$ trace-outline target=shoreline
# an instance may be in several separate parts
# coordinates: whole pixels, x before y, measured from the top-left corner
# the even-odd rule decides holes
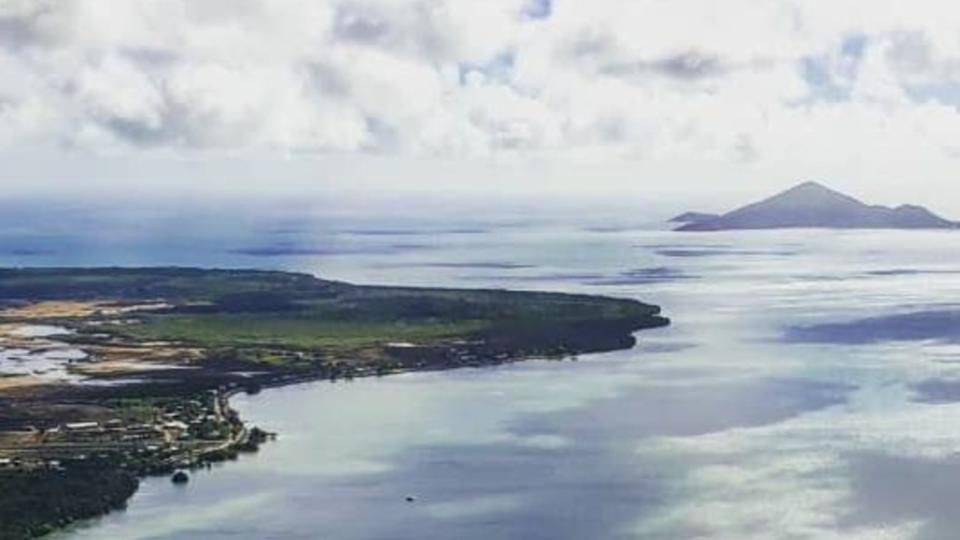
[[[310,275],[270,271],[163,268],[87,268],[9,269],[0,274],[0,319],[8,332],[0,332],[0,348],[19,348],[11,359],[21,371],[0,390],[0,538],[35,538],[71,523],[123,508],[144,476],[172,474],[236,458],[241,452],[253,452],[272,435],[244,421],[229,401],[239,393],[257,394],[263,389],[312,382],[497,365],[534,359],[569,358],[582,354],[628,349],[636,344],[635,332],[670,325],[657,306],[630,299],[563,293],[369,286],[323,280]],[[50,358],[52,367],[37,370],[34,362],[48,351],[80,352],[79,358]],[[46,328],[33,334],[17,326]],[[51,334],[52,324],[67,331]]]
[[[280,370],[250,376],[244,385],[228,372],[223,373],[225,386],[217,389],[214,399],[219,402],[223,415],[236,430],[236,435],[218,445],[188,454],[181,453],[153,462],[142,468],[132,470],[121,460],[111,459],[93,464],[93,468],[109,475],[121,471],[127,473],[127,479],[116,484],[117,488],[109,497],[109,506],[40,526],[37,532],[22,538],[40,538],[87,520],[98,518],[116,511],[122,511],[139,490],[139,483],[149,477],[170,477],[178,471],[195,471],[216,463],[237,460],[242,453],[257,453],[260,445],[276,438],[278,434],[265,431],[245,421],[231,405],[231,399],[241,394],[254,396],[262,391],[322,381],[332,382],[362,378],[385,377],[418,372],[437,372],[471,368],[477,369],[529,361],[567,361],[582,354],[591,354],[630,349],[636,345],[637,339],[634,334],[644,331],[668,326],[670,320],[663,318],[655,324],[643,325],[631,331],[625,339],[617,342],[619,346],[601,347],[549,353],[476,355],[466,361],[444,362],[421,362],[410,365],[398,364],[385,367],[368,366],[364,369],[353,369],[343,373],[318,369],[306,372]],[[187,393],[177,399],[184,402],[196,399],[199,394]],[[134,391],[139,383],[125,388]],[[149,379],[152,374],[142,374],[144,379]],[[165,380],[159,372],[156,380]],[[145,380],[142,384],[147,385],[154,381]],[[105,375],[102,379],[109,380],[111,375]],[[185,379],[191,376],[184,373]]]

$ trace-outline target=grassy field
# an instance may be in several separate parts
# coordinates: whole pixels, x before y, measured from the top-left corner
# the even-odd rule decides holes
[[[278,346],[299,349],[346,349],[372,346],[392,341],[432,341],[468,335],[485,327],[486,323],[479,321],[422,321],[368,322],[344,321],[243,314],[205,314],[201,315],[164,315],[143,317],[143,323],[124,328],[123,334],[145,341],[172,340],[203,347],[215,347]]]

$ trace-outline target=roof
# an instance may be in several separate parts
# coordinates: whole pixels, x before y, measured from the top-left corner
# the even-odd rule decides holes
[[[68,423],[64,426],[69,429],[84,429],[95,428],[99,426],[99,422],[77,422],[73,423]]]

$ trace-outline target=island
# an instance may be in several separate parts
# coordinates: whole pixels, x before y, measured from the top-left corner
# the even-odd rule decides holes
[[[702,222],[719,218],[721,214],[705,213],[704,212],[688,211],[673,217],[667,222],[674,223],[679,223],[684,224],[698,222]]]
[[[670,324],[657,306],[632,300],[575,294],[354,285],[301,273],[275,271],[174,268],[0,268],[0,539],[38,537],[74,521],[122,508],[146,474],[172,475],[254,450],[273,435],[244,423],[228,402],[235,392],[255,393],[266,387],[320,379],[335,380],[419,370],[434,370],[502,363],[532,358],[560,358],[633,346],[635,331]]]
[[[754,229],[802,228],[871,229],[955,229],[959,226],[957,222],[940,217],[922,206],[906,205],[891,207],[867,204],[816,182],[804,182],[774,196],[720,215],[695,212],[687,212],[669,220],[681,224],[676,231],[712,231]]]

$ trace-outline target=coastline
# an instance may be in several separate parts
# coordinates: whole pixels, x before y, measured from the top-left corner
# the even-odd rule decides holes
[[[632,348],[637,343],[634,333],[670,325],[669,319],[660,317],[649,323],[631,325],[627,334],[614,334],[591,346],[573,349],[566,347],[509,351],[500,347],[483,353],[484,346],[479,343],[458,343],[453,346],[417,348],[403,347],[402,361],[382,365],[333,371],[318,369],[306,372],[281,370],[253,375],[240,382],[231,372],[224,372],[214,398],[235,431],[231,438],[217,445],[192,453],[170,455],[133,466],[115,455],[103,460],[88,462],[81,467],[82,475],[90,476],[111,489],[103,499],[107,504],[90,509],[83,508],[70,515],[57,514],[55,519],[33,526],[27,535],[13,538],[39,538],[77,523],[123,509],[138,490],[140,480],[152,476],[169,477],[177,471],[194,471],[217,462],[237,460],[242,453],[256,452],[260,445],[278,436],[246,423],[230,403],[230,399],[240,394],[256,394],[264,390],[320,381],[351,380],[357,378],[382,377],[412,372],[439,371],[467,368],[480,368],[532,360],[565,360],[581,354],[599,353]],[[161,371],[153,375],[146,375],[145,386],[164,380],[166,373]],[[196,399],[199,394],[187,393],[178,398],[184,402]],[[124,389],[136,393],[138,385],[133,385]],[[118,480],[103,483],[104,478]],[[41,482],[50,478],[34,478]]]
[[[160,267],[156,268],[66,268],[4,269],[0,276],[0,361],[16,369],[0,379],[0,538],[34,538],[73,522],[122,508],[144,476],[170,474],[236,458],[240,453],[254,451],[272,435],[245,423],[228,400],[238,393],[319,380],[334,380],[493,365],[538,358],[557,358],[632,348],[636,331],[670,325],[658,306],[633,300],[579,294],[355,285],[287,272]]]

